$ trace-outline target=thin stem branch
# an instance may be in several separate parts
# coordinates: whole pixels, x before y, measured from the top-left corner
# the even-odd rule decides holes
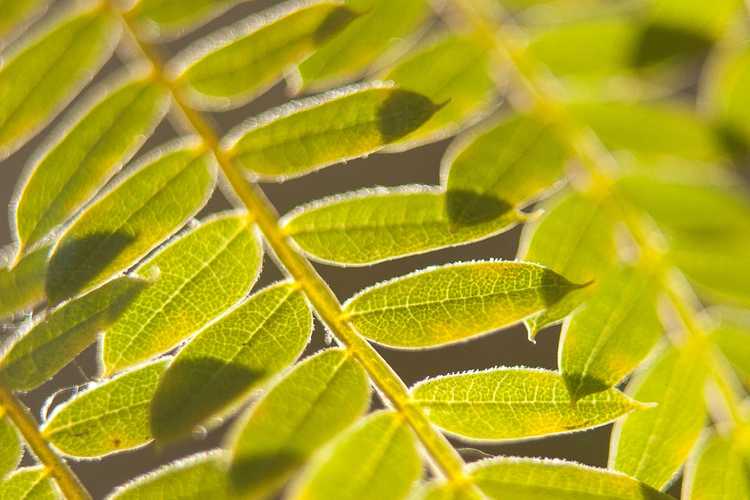
[[[12,421],[23,437],[25,442],[48,472],[56,481],[61,491],[68,500],[91,500],[91,496],[65,461],[54,451],[50,447],[46,440],[39,431],[38,423],[31,413],[25,406],[8,388],[0,383],[0,407],[5,410],[5,415]]]

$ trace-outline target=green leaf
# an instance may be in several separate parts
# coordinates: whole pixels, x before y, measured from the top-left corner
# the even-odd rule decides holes
[[[127,277],[120,277],[83,296],[61,306],[20,336],[0,360],[0,381],[11,389],[26,391],[31,390],[48,381],[61,369],[69,363],[95,341],[98,333],[113,323],[127,306],[146,286],[147,281]]]
[[[725,50],[719,54],[718,61],[711,66],[708,75],[707,87],[704,93],[704,101],[709,111],[720,123],[730,140],[744,143],[746,149],[750,143],[750,45],[746,44],[735,50]]]
[[[560,460],[503,457],[479,462],[470,466],[470,478],[491,499],[511,498],[515,500],[594,500],[598,499],[617,500],[668,500],[673,498],[621,473]]]
[[[221,415],[243,400],[246,395],[293,362],[301,353],[308,341],[312,330],[312,317],[302,293],[295,284],[282,282],[256,294],[199,333],[177,356],[162,379],[152,405],[151,429],[156,439],[160,441],[173,440],[191,432],[193,428],[215,415]]]
[[[464,224],[484,220],[516,206],[528,204],[557,182],[562,175],[567,153],[564,147],[558,142],[550,125],[540,122],[532,116],[514,115],[502,121],[488,130],[462,140],[447,153],[443,161],[443,174],[448,194],[449,214],[454,221]]]
[[[710,339],[718,345],[724,355],[741,376],[746,385],[750,385],[750,314],[746,311],[722,311],[719,315],[719,322],[715,329],[710,333]]]
[[[579,286],[571,283],[561,276],[541,266],[522,262],[481,261],[447,265],[423,270],[365,289],[347,302],[344,307],[344,316],[363,336],[385,345],[404,348],[430,347],[459,341],[509,326],[552,305]]]
[[[399,500],[405,498],[423,470],[412,432],[401,416],[393,412],[382,411],[370,415],[343,435],[319,457],[314,465],[302,479],[291,496],[297,500],[326,500],[334,498],[338,500]]]
[[[450,220],[446,195],[439,188],[424,186],[405,186],[396,188],[368,189],[320,200],[298,208],[283,219],[283,229],[305,252],[320,261],[345,265],[365,265],[451,246],[473,242],[503,232],[525,219],[524,215],[516,211],[504,212],[491,219],[472,224],[460,225]]]
[[[415,130],[435,113],[440,107],[420,94],[396,88],[386,83],[377,82],[367,85],[354,87],[291,103],[266,113],[233,131],[225,141],[224,149],[237,165],[261,178],[278,181],[302,175],[336,163],[363,156],[376,151]]]
[[[172,500],[180,500],[229,499],[234,498],[229,490],[229,485],[227,481],[225,456],[222,451],[217,450],[198,454],[171,463],[151,473],[141,476],[126,484],[117,488],[108,498],[108,500],[160,500],[168,498]]]
[[[205,204],[213,189],[216,175],[213,158],[197,147],[182,146],[145,159],[140,166],[80,215],[57,242],[50,260],[46,289],[50,301],[54,303],[92,288],[116,273],[130,266],[173,233]]]
[[[32,467],[25,467],[17,470],[0,483],[0,499],[7,500],[58,500],[62,497],[48,470],[42,466],[36,466]]]
[[[187,92],[193,104],[204,109],[224,109],[240,106],[267,90],[274,84],[295,64],[305,59],[320,46],[347,26],[356,16],[355,12],[345,6],[332,2],[305,4],[290,2],[261,14],[258,18],[242,21],[240,26],[232,26],[195,46],[187,49],[186,54],[178,64],[177,77],[179,82]]]
[[[55,408],[49,420],[43,424],[41,430],[44,437],[65,455],[76,457],[99,457],[144,446],[152,440],[149,423],[149,408],[160,378],[166,369],[169,359],[161,359],[132,370],[77,394],[67,402]]]
[[[640,401],[655,402],[656,406],[631,415],[615,425],[611,441],[610,467],[632,476],[659,490],[667,485],[686,460],[699,437],[706,420],[704,397],[705,367],[697,345],[689,345],[681,348],[668,347],[642,372],[628,385],[627,392]]]
[[[492,77],[492,69],[488,52],[468,38],[454,35],[444,35],[429,45],[413,53],[384,74],[381,79],[392,81],[400,88],[420,93],[438,103],[447,103],[423,125],[387,149],[396,152],[439,140],[451,136],[467,125],[477,120],[490,111],[496,96],[496,83]]]
[[[42,301],[45,296],[45,283],[48,257],[50,250],[50,245],[39,248],[24,256],[11,267],[0,268],[0,319],[8,317],[27,309]]]
[[[137,268],[136,274],[146,279],[156,275],[155,283],[133,301],[117,321],[106,331],[102,341],[102,365],[106,376],[170,350],[249,293],[260,272],[262,259],[262,247],[257,233],[246,215],[232,213],[212,217],[172,243]]]
[[[399,46],[405,38],[410,36],[426,19],[430,13],[429,1],[421,0],[348,0],[347,5],[354,10],[363,14],[299,66],[299,81],[296,85],[301,89],[319,89],[333,86],[347,80],[351,80],[362,74],[370,65]]]
[[[368,379],[361,365],[344,350],[328,349],[306,360],[285,377],[239,421],[232,447],[231,481],[236,489],[251,497],[263,497],[274,494],[293,473],[303,465],[315,451],[346,428],[367,409],[370,398]]]
[[[423,409],[434,424],[451,433],[471,439],[494,440],[508,440],[562,433],[590,428],[606,424],[634,410],[644,409],[642,404],[629,398],[615,389],[610,389],[574,400],[570,397],[562,377],[558,373],[545,370],[525,368],[497,368],[484,371],[443,376],[419,382],[412,390],[413,400]]]
[[[18,466],[23,456],[23,450],[19,434],[15,427],[8,418],[4,416],[5,411],[0,409],[0,448],[2,452],[0,455],[0,480],[4,477]]]
[[[521,238],[518,255],[523,260],[539,263],[567,277],[577,283],[594,282],[608,270],[616,259],[617,254],[613,229],[614,225],[602,205],[602,201],[589,198],[573,192],[569,192],[544,207],[550,209],[538,221],[525,226]],[[548,309],[529,318],[524,322],[532,340],[541,329],[556,323],[563,319],[592,293],[592,289],[584,288],[572,292]]]
[[[725,31],[729,29],[735,19],[741,15],[742,0],[718,0],[709,4],[701,0],[650,0],[646,3],[649,7],[649,18],[654,22],[708,38],[716,38],[721,36]]]
[[[409,498],[416,500],[485,500],[488,498],[480,492],[476,491],[477,488],[469,482],[458,483],[450,482],[433,481],[424,486]]]
[[[0,0],[0,11],[3,15],[0,19],[0,46],[6,41],[8,37],[19,31],[23,28],[33,19],[39,15],[47,8],[48,0]]]
[[[95,194],[143,143],[166,112],[168,103],[166,91],[148,78],[131,79],[112,93],[107,90],[111,85],[106,85],[89,100],[90,104],[69,122],[74,125],[61,127],[56,134],[57,138],[32,166],[30,176],[23,185],[19,194],[15,217],[16,228],[21,248],[29,247],[43,238],[54,228],[64,222]]]
[[[126,16],[138,26],[139,36],[150,40],[159,39],[170,39],[186,33],[216,17],[234,5],[239,3],[243,0],[140,0]]]
[[[750,500],[750,477],[748,473],[748,465],[736,442],[737,436],[722,437],[714,434],[710,436],[699,450],[695,459],[688,462],[685,475],[685,483],[683,487],[683,498],[691,500]]]
[[[606,277],[594,296],[581,307],[564,327],[560,343],[559,367],[572,398],[576,398],[612,387],[638,366],[660,339],[663,329],[657,311],[659,284],[657,278],[644,269],[634,269],[625,267],[614,272]]]
[[[18,51],[8,57],[0,70],[0,159],[5,158],[21,146],[50,120],[74,97],[78,90],[99,68],[111,53],[120,36],[120,25],[115,18],[99,8],[64,14],[66,15],[50,25],[38,35],[28,37]]]

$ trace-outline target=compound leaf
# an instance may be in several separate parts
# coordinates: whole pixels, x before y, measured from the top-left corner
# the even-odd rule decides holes
[[[454,223],[449,217],[447,197],[440,189],[423,186],[405,186],[397,188],[370,189],[317,201],[297,209],[284,218],[283,229],[306,252],[316,259],[327,262],[345,265],[365,265],[455,245],[473,242],[507,230],[524,219],[523,215],[513,210],[499,214],[494,218],[472,224],[463,225]]]
[[[326,166],[372,153],[415,130],[438,110],[439,106],[420,94],[396,88],[389,84],[377,83],[334,92],[292,103],[264,114],[231,133],[227,139],[226,152],[240,167],[264,179],[277,180],[303,175]]]
[[[4,13],[0,20],[0,45],[1,47],[8,37],[16,33],[33,19],[43,12],[46,8],[49,0],[0,0],[0,11]]]
[[[50,259],[46,288],[49,300],[54,303],[89,289],[132,264],[173,233],[205,204],[213,189],[216,175],[213,159],[197,147],[180,147],[145,160],[143,164],[79,216],[57,243]]]
[[[151,429],[157,440],[166,441],[181,437],[213,415],[221,414],[239,401],[249,392],[292,363],[301,353],[308,341],[312,330],[312,317],[301,291],[293,283],[280,283],[259,292],[202,331],[178,354],[161,381],[152,405]]]
[[[251,497],[263,497],[273,494],[289,476],[302,466],[315,451],[346,428],[368,408],[370,393],[367,377],[362,366],[345,351],[337,349],[328,349],[306,360],[287,375],[240,420],[232,446],[231,480],[235,489]]]
[[[332,2],[322,2],[308,5],[293,3],[291,8],[278,9],[250,22],[242,21],[242,27],[229,27],[226,32],[215,37],[217,41],[199,42],[199,46],[189,48],[178,75],[179,82],[185,88],[194,104],[205,109],[218,109],[238,106],[249,101],[275,84],[290,67],[308,57],[314,50],[340,31],[357,16],[349,7]]]
[[[416,448],[416,442],[411,430],[399,414],[384,411],[372,414],[344,434],[318,458],[291,496],[297,500],[319,500],[335,498],[339,500],[371,500],[388,499],[399,500],[405,498],[422,471],[421,460]],[[354,462],[359,466],[352,469]]]
[[[111,53],[120,35],[120,25],[115,18],[102,9],[96,8],[67,14],[38,35],[28,38],[17,52],[9,56],[0,70],[0,160],[16,150],[58,113],[77,91],[99,68]]]
[[[471,439],[494,440],[508,440],[562,433],[599,426],[612,421],[634,410],[642,409],[643,405],[614,389],[610,389],[573,400],[567,390],[563,379],[558,373],[545,370],[522,368],[498,368],[479,372],[444,376],[426,380],[417,384],[412,390],[412,398],[425,411],[432,422],[446,431]]]
[[[45,296],[45,284],[50,246],[43,246],[27,254],[11,267],[0,268],[0,319],[13,315],[31,307],[42,301]]]
[[[511,325],[554,304],[579,286],[571,283],[561,276],[539,265],[522,262],[482,261],[447,265],[420,271],[365,289],[347,302],[344,308],[345,318],[353,324],[362,335],[377,342],[394,347],[411,348],[431,347],[459,341]]]
[[[0,455],[0,480],[17,467],[22,459],[23,454],[23,450],[19,434],[15,427],[8,418],[4,416],[4,410],[0,410],[0,448],[2,452]]]
[[[113,323],[127,306],[147,285],[146,281],[128,277],[122,277],[112,281],[89,293],[61,306],[20,336],[0,360],[0,381],[14,390],[28,391],[35,388],[51,379],[57,372],[69,363],[95,341],[98,333]]]
[[[737,443],[741,439],[737,436],[724,437],[713,434],[705,442],[698,451],[696,457],[688,462],[685,475],[685,483],[683,487],[683,498],[687,500],[750,500],[750,481],[744,456]]]
[[[78,118],[74,119],[74,125],[62,128],[58,134],[59,140],[46,151],[32,167],[31,174],[21,189],[15,215],[16,229],[21,247],[31,246],[44,237],[55,227],[64,222],[98,191],[147,138],[166,111],[168,102],[165,90],[148,78],[137,78],[126,83],[113,92],[97,97],[91,106]]]
[[[242,0],[141,0],[135,4],[133,9],[126,14],[138,27],[139,35],[149,39],[169,39],[179,36],[216,17]]]
[[[258,235],[245,214],[226,214],[211,218],[167,246],[137,268],[136,275],[146,278],[157,276],[153,284],[132,302],[116,322],[106,331],[102,341],[102,356],[103,370],[106,376],[169,350],[241,299],[246,296],[257,279],[261,268],[262,248]]]
[[[76,457],[102,457],[110,454],[143,446],[152,440],[149,424],[149,408],[159,380],[167,367],[168,359],[161,359],[131,371],[126,372],[102,384],[83,391],[55,409],[48,421],[43,424],[41,430],[44,437],[65,455]]]
[[[35,466],[33,467],[25,467],[17,470],[11,474],[0,483],[0,498],[11,500],[58,500],[62,497],[48,470],[42,466]]]

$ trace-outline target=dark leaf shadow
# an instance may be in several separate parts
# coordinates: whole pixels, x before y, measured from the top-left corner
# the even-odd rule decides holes
[[[322,43],[326,41],[342,30],[355,19],[361,15],[346,6],[341,6],[331,11],[323,21],[313,34],[313,39],[316,44]]]
[[[491,195],[481,194],[466,190],[448,190],[446,194],[446,207],[448,218],[451,224],[457,226],[470,226],[491,221],[506,214],[513,209],[512,205],[505,201]]]
[[[237,459],[232,463],[229,472],[229,477],[232,490],[252,498],[269,496],[282,486],[291,475],[304,464],[305,457],[288,451]]]
[[[391,94],[382,104],[377,114],[379,132],[386,143],[392,142],[414,131],[431,118],[433,114],[447,103],[435,104],[428,98],[418,93],[401,89],[394,89]]]
[[[641,68],[653,64],[668,61],[675,58],[690,57],[703,58],[708,54],[712,44],[710,40],[700,34],[676,27],[653,23],[644,28],[641,33],[639,42],[632,58],[632,64],[636,67]]]

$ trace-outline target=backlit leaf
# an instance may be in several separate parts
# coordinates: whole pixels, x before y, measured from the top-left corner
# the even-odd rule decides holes
[[[242,0],[139,0],[127,15],[139,27],[139,35],[149,39],[168,39],[178,36],[187,32],[219,15]]]
[[[405,348],[430,347],[459,341],[509,326],[554,304],[579,286],[569,282],[563,277],[539,265],[522,262],[485,261],[454,264],[423,270],[365,289],[347,302],[344,308],[345,317],[367,338],[386,345]]]
[[[225,32],[215,35],[215,40],[200,41],[198,46],[189,48],[179,71],[178,79],[189,94],[193,103],[205,109],[235,107],[249,101],[275,84],[290,67],[306,58],[317,48],[348,25],[357,15],[350,9],[334,2],[323,2],[306,5],[292,2],[249,21],[242,21],[240,26],[230,26]]]
[[[327,500],[333,498],[340,500],[399,500],[406,497],[411,487],[421,474],[422,466],[412,431],[398,414],[391,412],[379,412],[370,415],[343,435],[318,458],[315,465],[309,470],[291,496],[297,500]],[[352,468],[353,463],[358,467]]]
[[[420,94],[396,88],[389,84],[377,83],[355,87],[292,103],[266,113],[229,134],[225,146],[227,153],[237,165],[262,178],[278,180],[301,175],[330,165],[372,153],[414,131],[437,111],[439,106]]]
[[[242,400],[246,394],[292,363],[301,353],[308,341],[312,330],[312,317],[301,291],[292,283],[280,283],[256,294],[199,333],[177,356],[162,379],[152,405],[151,427],[155,437],[161,441],[172,440],[184,435],[213,415],[222,414]]]
[[[750,45],[746,44],[735,50],[726,50],[721,53],[723,57],[712,67],[712,71],[708,75],[708,82],[705,99],[707,106],[712,114],[719,120],[731,140],[742,141],[747,146],[750,142]]]
[[[6,157],[17,149],[58,113],[77,91],[99,68],[109,56],[120,35],[120,27],[116,19],[101,9],[96,8],[65,15],[38,35],[33,35],[13,54],[4,54],[5,63],[0,70],[0,159]]]
[[[136,274],[146,279],[156,276],[155,282],[129,305],[122,315],[105,333],[102,343],[103,371],[108,375],[168,351],[245,296],[255,283],[261,267],[262,249],[258,236],[245,214],[226,214],[211,218],[164,248],[137,269]]]
[[[0,482],[0,499],[5,500],[58,500],[62,497],[48,470],[42,466],[36,466],[32,467],[26,467],[19,469]]]
[[[659,284],[656,277],[641,269],[623,268],[605,277],[597,292],[575,313],[563,329],[560,346],[559,365],[569,391],[574,398],[609,388],[617,383],[639,365],[659,340],[663,330],[657,312]]]
[[[48,315],[20,336],[0,360],[0,381],[12,389],[25,391],[33,389],[49,380],[61,369],[69,363],[95,341],[98,333],[113,323],[127,306],[148,285],[145,281],[128,277],[123,277],[112,281],[89,293],[63,305]]]
[[[451,136],[468,124],[490,111],[495,97],[497,84],[493,79],[488,52],[467,38],[448,34],[435,41],[428,46],[410,55],[384,74],[382,80],[394,81],[399,88],[414,91],[429,97],[435,103],[448,103],[434,114],[426,123],[388,148],[388,151],[399,151],[442,139]]]
[[[642,372],[628,385],[627,392],[640,401],[658,403],[653,407],[633,414],[616,424],[612,435],[610,455],[610,467],[623,472],[659,489],[668,484],[686,460],[695,444],[705,423],[706,415],[704,398],[705,367],[697,346],[688,345],[679,349],[672,347],[666,349]]]
[[[750,500],[750,480],[745,459],[737,443],[732,441],[736,436],[725,437],[712,434],[697,453],[697,457],[689,462],[686,471],[682,498],[686,500]]]
[[[473,242],[507,230],[524,219],[523,215],[514,210],[497,214],[494,218],[463,225],[449,219],[449,199],[440,189],[423,186],[406,186],[398,188],[369,189],[317,201],[297,209],[284,218],[283,229],[306,252],[316,259],[326,262],[348,265],[364,265],[450,246]]]
[[[3,15],[0,19],[0,47],[8,36],[18,32],[22,28],[32,19],[37,16],[46,9],[49,0],[0,0],[0,11]]]
[[[649,0],[647,3],[649,7],[649,16],[652,21],[677,29],[695,33],[708,38],[720,37],[731,25],[732,21],[740,14],[742,7],[742,0],[717,0],[709,4],[701,0]]]
[[[12,267],[0,268],[0,319],[13,315],[31,307],[43,300],[45,296],[45,284],[48,256],[50,249],[49,245],[39,248],[24,256]]]
[[[19,464],[23,455],[23,451],[19,435],[15,427],[8,418],[4,416],[4,410],[0,410],[0,440],[0,450],[3,450],[0,454],[0,479],[1,479],[16,468]]]
[[[152,440],[149,423],[150,405],[160,378],[164,372],[168,363],[169,359],[161,359],[123,374],[79,393],[65,403],[56,407],[49,419],[43,425],[41,429],[43,436],[65,455],[76,457],[98,457],[143,446]]]
[[[425,485],[419,490],[414,493],[410,498],[414,500],[485,500],[488,498],[472,484],[469,482],[462,483],[433,481]]]
[[[174,232],[202,207],[213,189],[216,175],[213,159],[198,147],[182,146],[144,160],[142,164],[90,207],[68,228],[56,245],[50,260],[46,289],[50,301],[55,303],[89,289],[132,264]]]
[[[343,81],[354,79],[382,56],[395,49],[424,22],[430,12],[429,2],[422,0],[348,0],[346,5],[362,15],[300,65],[298,86],[305,89],[319,89],[332,86]]]
[[[31,246],[45,236],[58,225],[64,222],[98,191],[145,140],[166,111],[167,106],[166,93],[160,86],[146,78],[138,78],[129,81],[113,92],[102,95],[101,91],[91,100],[93,104],[72,121],[73,125],[61,128],[57,133],[58,140],[33,164],[31,174],[21,189],[15,215],[16,228],[19,241],[23,247]]]
[[[232,447],[231,479],[235,488],[252,497],[272,494],[319,448],[347,427],[366,410],[369,403],[370,393],[367,377],[361,365],[344,350],[330,349],[320,353],[302,363],[286,376],[240,420]]]
[[[750,314],[744,311],[727,311],[719,314],[719,323],[709,336],[719,347],[724,355],[738,372],[741,376],[746,385],[750,385]]]
[[[417,384],[412,390],[413,400],[425,411],[432,422],[448,432],[471,439],[492,440],[507,440],[569,432],[603,425],[634,410],[641,410],[644,406],[614,389],[610,389],[573,400],[568,392],[563,379],[558,373],[545,370],[525,368],[497,368],[484,371],[444,376],[426,380]]]

